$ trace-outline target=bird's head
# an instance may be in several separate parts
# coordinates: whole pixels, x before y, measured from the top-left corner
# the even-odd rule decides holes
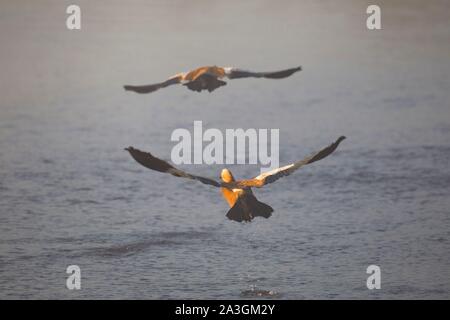
[[[231,172],[227,169],[223,169],[221,172],[221,178],[223,182],[228,183],[233,182],[234,180],[234,178]]]

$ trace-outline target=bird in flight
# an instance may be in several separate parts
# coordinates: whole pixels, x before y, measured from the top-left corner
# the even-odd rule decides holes
[[[345,137],[341,135],[335,142],[319,151],[301,160],[285,166],[263,173],[252,179],[236,180],[228,169],[221,170],[221,181],[194,175],[188,173],[176,168],[168,163],[155,157],[150,153],[141,151],[132,147],[125,148],[136,161],[145,167],[157,171],[170,174],[174,176],[199,181],[204,184],[213,186],[221,189],[223,196],[228,203],[230,208],[226,215],[230,220],[241,222],[248,222],[257,216],[261,216],[265,218],[269,218],[274,209],[268,205],[257,200],[252,191],[252,187],[259,188],[276,181],[282,177],[289,175],[301,167],[322,159],[333,153],[341,142]]]
[[[218,88],[227,84],[224,80],[220,80],[226,78],[231,79],[246,78],[250,77],[257,78],[279,79],[287,77],[296,72],[301,70],[301,67],[292,68],[273,72],[255,72],[229,67],[206,66],[187,72],[179,73],[165,81],[158,83],[147,85],[133,86],[135,85],[125,85],[124,89],[128,91],[133,91],[141,94],[154,92],[159,89],[167,87],[176,84],[181,84],[193,91],[201,92],[203,90],[207,90],[211,92]]]

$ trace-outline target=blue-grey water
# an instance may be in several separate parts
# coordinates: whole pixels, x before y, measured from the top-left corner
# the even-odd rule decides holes
[[[382,10],[382,30],[368,31],[365,26],[367,1],[134,1],[77,1],[82,10],[82,30],[69,32],[65,27],[67,1],[1,1],[0,6],[0,280],[0,299],[83,299],[90,298],[123,299],[198,298],[363,299],[450,299],[450,10],[449,1],[377,1]],[[326,145],[342,134],[348,136],[334,155],[254,192],[259,199],[276,209],[271,219],[256,219],[247,225],[229,221],[225,216],[228,208],[217,189],[150,171],[136,164],[122,148],[132,145],[169,160],[173,145],[169,137],[176,127],[192,130],[193,120],[202,120],[205,128],[280,128],[280,164],[290,163]],[[253,79],[232,81],[213,93],[194,93],[182,87],[171,87],[146,96],[123,92],[122,84],[154,83],[180,71],[211,64],[266,70],[303,65],[303,71],[287,79],[277,81]],[[381,267],[381,290],[366,289],[366,268],[373,264]],[[81,290],[66,289],[66,269],[70,264],[81,267]],[[217,178],[223,166],[182,165],[183,170]],[[257,165],[234,165],[230,167],[238,178],[252,177],[260,171]]]

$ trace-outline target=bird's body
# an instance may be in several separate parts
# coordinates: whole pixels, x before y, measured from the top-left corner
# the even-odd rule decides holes
[[[153,170],[170,174],[174,176],[200,181],[205,184],[220,188],[223,196],[231,208],[227,213],[227,217],[231,220],[240,222],[245,221],[251,221],[254,217],[259,216],[266,218],[270,217],[273,210],[270,206],[257,200],[251,188],[255,187],[260,188],[277,180],[282,177],[290,174],[304,165],[309,164],[322,159],[334,152],[340,143],[345,137],[341,136],[334,143],[314,154],[292,164],[266,172],[252,179],[236,180],[232,174],[228,169],[223,169],[220,176],[221,182],[212,179],[190,174],[174,167],[168,163],[151,155],[150,153],[141,151],[132,147],[125,148],[137,162],[146,167]]]
[[[240,188],[231,188],[222,187],[221,190],[223,196],[229,205],[230,209],[227,214],[228,218],[239,222],[244,221],[250,221],[257,216],[261,216],[268,218],[273,210],[270,206],[258,201],[254,195],[250,187]],[[235,180],[231,172],[227,169],[223,169],[221,173],[221,180],[225,183],[233,183]]]
[[[184,73],[178,75],[182,76],[182,80],[187,82],[189,81],[193,81],[197,79],[201,76],[205,74],[207,74],[213,76],[217,78],[224,78],[226,75],[226,68],[223,68],[215,66],[203,66],[205,67],[200,67],[191,71]]]
[[[228,83],[222,80],[226,78],[230,79],[245,78],[249,77],[258,78],[281,79],[289,76],[296,72],[301,70],[301,67],[292,68],[273,72],[255,72],[243,70],[237,68],[212,66],[203,66],[191,71],[179,73],[171,77],[167,80],[163,82],[146,85],[141,85],[137,86],[131,85],[125,85],[124,89],[128,91],[133,91],[137,93],[150,93],[162,88],[163,88],[176,84],[181,84],[185,86],[190,90],[200,92],[204,90],[211,92],[218,88],[227,84]]]
[[[238,188],[231,189],[223,187],[222,186],[221,191],[223,196],[228,203],[231,208],[236,202],[238,197],[244,193],[244,189]],[[235,181],[234,177],[231,172],[227,169],[223,169],[221,173],[221,180],[226,183],[230,183]]]

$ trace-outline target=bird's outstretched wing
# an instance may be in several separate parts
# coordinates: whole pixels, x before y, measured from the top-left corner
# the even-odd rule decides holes
[[[182,77],[178,75],[177,75],[163,82],[154,84],[137,86],[129,85],[124,85],[124,89],[128,91],[133,91],[141,94],[150,93],[162,88],[164,88],[171,85],[180,83],[182,79]]]
[[[291,75],[296,72],[300,71],[303,69],[300,67],[295,67],[297,68],[292,68],[278,71],[270,72],[255,72],[244,70],[243,70],[236,68],[229,68],[226,73],[226,76],[230,79],[245,78],[247,77],[264,78],[279,79],[287,77]]]
[[[221,187],[221,184],[213,179],[192,175],[176,168],[164,161],[155,157],[151,153],[141,151],[132,147],[127,147],[129,148],[125,148],[136,161],[145,167],[159,172],[168,173],[174,176],[179,177],[186,178],[199,181],[205,184],[210,185],[217,187]]]
[[[294,172],[294,171],[307,164],[309,164],[322,159],[334,152],[340,143],[346,137],[342,136],[333,143],[327,147],[299,161],[264,173],[252,179],[244,180],[240,180],[236,182],[236,187],[242,188],[247,187],[261,187],[265,185],[273,182],[277,180]]]

